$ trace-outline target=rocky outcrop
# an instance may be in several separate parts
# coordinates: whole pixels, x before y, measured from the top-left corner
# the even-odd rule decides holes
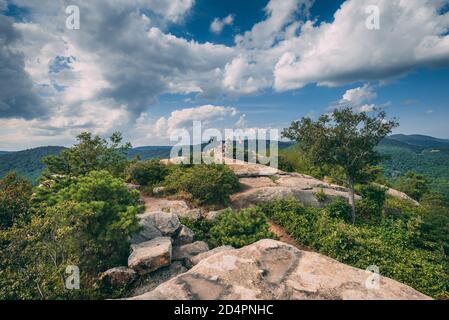
[[[146,212],[152,212],[159,211],[176,214],[180,218],[198,219],[201,218],[203,211],[199,208],[194,208],[189,205],[186,201],[182,200],[173,200],[164,198],[156,197],[144,197],[145,205]]]
[[[379,286],[373,286],[370,280],[371,273],[345,265],[317,253],[302,251],[284,243],[272,240],[263,240],[241,249],[225,250],[214,254],[202,260],[195,266],[187,272],[177,276],[159,286],[151,291],[129,299],[138,300],[161,300],[178,299],[182,300],[201,299],[219,300],[232,299],[240,300],[275,299],[334,299],[339,300],[358,299],[408,299],[417,300],[430,298],[405,285],[384,277],[379,277]]]
[[[403,200],[409,201],[415,205],[415,206],[419,206],[420,205],[418,201],[415,200],[406,194],[400,191],[394,189],[388,188],[386,192],[386,194],[392,197]]]
[[[126,267],[116,267],[111,269],[110,269],[100,275],[100,280],[103,286],[110,287],[122,287],[127,285],[131,283],[136,279],[137,275],[135,271]]]
[[[183,263],[176,261],[169,266],[161,268],[140,278],[136,283],[136,285],[132,288],[128,294],[128,296],[135,296],[143,294],[150,291],[154,289],[161,284],[165,282],[178,275],[189,270],[181,264]]]
[[[160,237],[143,243],[131,246],[132,252],[128,259],[128,267],[134,270],[140,275],[146,274],[156,270],[162,267],[170,265],[172,256],[172,242],[171,238],[165,237]]]

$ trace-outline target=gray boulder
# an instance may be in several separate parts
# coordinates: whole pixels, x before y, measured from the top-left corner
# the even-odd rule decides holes
[[[174,238],[174,245],[178,246],[188,244],[193,242],[194,238],[194,234],[192,230],[187,227],[183,225],[182,224],[177,234]]]
[[[206,243],[202,241],[198,241],[196,242],[180,246],[177,246],[173,248],[173,257],[172,255],[173,260],[179,260],[183,261],[184,260],[192,257],[201,253],[209,251],[209,247],[208,247],[207,243]]]
[[[165,237],[160,237],[143,243],[131,246],[132,252],[128,259],[128,267],[134,270],[140,275],[152,272],[162,267],[170,265],[171,261],[172,253],[172,242],[171,238]]]
[[[142,228],[142,230],[131,238],[131,244],[137,244],[151,240],[155,238],[162,237],[163,235],[161,231],[157,228],[156,228],[154,224],[154,220],[152,214],[151,216],[147,214],[144,214],[139,217],[139,223]]]
[[[153,212],[145,213],[141,215],[141,219],[147,220],[149,224],[149,222],[157,229],[160,231],[163,236],[173,236],[181,226],[178,216],[175,214],[170,212],[156,211]]]

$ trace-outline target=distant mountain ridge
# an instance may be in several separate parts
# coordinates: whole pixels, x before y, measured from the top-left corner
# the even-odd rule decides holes
[[[385,169],[387,176],[392,179],[409,171],[416,171],[424,173],[435,179],[449,176],[449,140],[436,138],[423,135],[408,135],[397,134],[388,137],[384,139],[378,148],[382,153],[391,156],[389,160],[384,161],[382,165]],[[66,147],[54,146],[47,146],[15,152],[0,151],[0,178],[4,176],[11,171],[15,171],[20,175],[25,177],[35,182],[44,168],[41,159],[47,156],[59,154]],[[169,158],[172,146],[142,146],[131,149],[128,155],[130,159],[138,156],[143,160],[155,158]],[[279,141],[279,149],[292,148],[295,144],[291,142],[285,142]],[[444,186],[445,193],[449,193],[449,186]],[[247,146],[247,140],[244,145]]]
[[[385,139],[384,143],[397,143],[398,147],[401,144],[405,144],[412,148],[415,147],[427,149],[430,148],[440,148],[449,149],[449,140],[445,139],[442,139],[424,135],[412,135],[396,134],[392,135]]]

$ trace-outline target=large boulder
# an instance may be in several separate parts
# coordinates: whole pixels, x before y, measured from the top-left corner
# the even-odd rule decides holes
[[[316,253],[303,251],[284,243],[272,240],[262,240],[256,243],[238,250],[226,250],[215,254],[201,261],[190,270],[162,284],[155,289],[142,295],[131,298],[138,300],[164,300],[171,299],[182,300],[205,299],[216,300],[253,300],[264,299],[268,300],[307,299],[363,300],[368,299],[397,299],[424,300],[430,298],[407,286],[396,281],[383,277],[379,277],[378,286],[373,285],[370,280],[373,274],[367,271],[351,267]]]
[[[132,252],[128,259],[128,267],[134,270],[140,275],[152,272],[162,267],[170,265],[171,261],[172,253],[172,242],[171,238],[165,237],[161,237],[139,244],[135,245],[131,245]]]
[[[206,243],[202,241],[196,241],[196,242],[180,246],[174,247],[173,250],[173,254],[172,259],[174,260],[185,261],[185,260],[201,253],[209,251],[209,247],[208,247],[207,243]]]
[[[135,271],[126,267],[116,267],[106,271],[100,275],[100,280],[103,286],[108,287],[122,287],[127,285],[131,283],[136,279],[137,275]]]
[[[146,220],[150,223],[157,229],[160,231],[163,236],[173,236],[177,232],[181,225],[178,217],[175,213],[159,211],[155,211],[153,212],[144,213],[144,214],[140,216],[140,220]]]
[[[148,241],[163,236],[162,232],[154,225],[154,222],[153,215],[145,214],[139,216],[139,223],[141,227],[141,231],[137,234],[132,237],[130,242],[132,243],[130,244],[136,244]]]

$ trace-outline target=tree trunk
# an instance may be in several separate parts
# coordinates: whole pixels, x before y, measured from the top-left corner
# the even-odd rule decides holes
[[[354,185],[354,180],[351,176],[348,180],[349,187],[350,191],[350,195],[349,202],[351,206],[352,210],[352,223],[355,224],[356,216],[355,198]]]

